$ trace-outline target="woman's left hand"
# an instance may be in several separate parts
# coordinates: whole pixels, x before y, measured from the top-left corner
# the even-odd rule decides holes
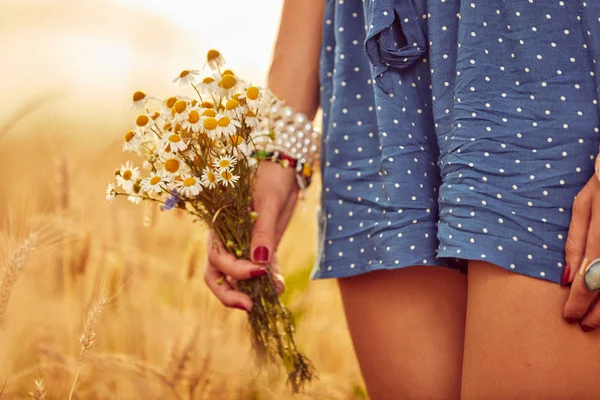
[[[586,332],[600,328],[600,305],[596,306],[598,295],[597,289],[600,288],[596,273],[600,273],[600,265],[596,264],[587,276],[587,286],[585,273],[591,262],[600,258],[600,180],[594,175],[575,198],[572,211],[572,217],[565,248],[566,254],[566,263],[561,284],[566,285],[571,284],[570,294],[564,309],[564,317],[568,323],[579,322],[582,330]]]

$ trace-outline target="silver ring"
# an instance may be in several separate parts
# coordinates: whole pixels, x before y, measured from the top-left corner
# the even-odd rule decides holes
[[[584,276],[584,282],[589,291],[595,291],[600,289],[600,257],[591,261],[587,267]]]

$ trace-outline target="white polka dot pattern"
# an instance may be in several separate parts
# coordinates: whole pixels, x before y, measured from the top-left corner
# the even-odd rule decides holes
[[[320,250],[312,278],[346,277],[378,269],[390,269],[413,265],[447,265],[449,259],[485,260],[514,272],[559,283],[564,261],[564,249],[573,198],[594,173],[594,159],[600,142],[599,129],[597,59],[600,48],[600,4],[582,1],[516,0],[510,2],[423,0],[329,0],[327,4],[321,62],[321,101],[323,112],[322,179],[323,187],[320,217]]]

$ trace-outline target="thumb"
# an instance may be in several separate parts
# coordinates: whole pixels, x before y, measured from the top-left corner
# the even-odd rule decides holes
[[[560,284],[565,285],[572,282],[584,258],[585,249],[590,222],[591,212],[591,207],[592,199],[584,189],[577,195],[573,204],[571,221],[566,242],[565,249],[566,266]]]
[[[251,247],[251,255],[253,263],[264,264],[268,264],[277,246],[276,240],[277,232],[277,221],[283,207],[283,201],[279,200],[274,192],[270,192],[270,195],[260,195],[254,198],[253,206],[254,210],[258,215],[252,230]]]

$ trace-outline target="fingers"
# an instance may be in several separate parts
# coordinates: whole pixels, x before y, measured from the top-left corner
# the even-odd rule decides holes
[[[292,169],[283,169],[280,165],[273,163],[261,163],[257,175],[253,197],[253,208],[259,216],[253,226],[251,244],[251,257],[253,262],[261,264],[267,264],[275,250],[278,242],[278,222],[286,204],[287,200],[292,193],[291,183],[295,183]]]
[[[592,327],[600,327],[600,311],[596,311],[597,306],[590,308],[598,296],[598,292],[593,292],[589,290],[585,283],[585,274],[592,260],[600,258],[600,196],[595,196],[591,204],[588,222],[588,229],[585,243],[584,256],[580,266],[576,271],[569,297],[565,306],[565,311],[564,315],[568,322],[572,322],[584,318],[581,322],[582,329]]]
[[[258,266],[249,261],[238,259],[227,251],[219,238],[213,238],[208,257],[209,264],[222,273],[236,280],[242,280],[265,275],[267,271],[264,267]]]
[[[271,272],[276,289],[279,296],[285,291],[285,281],[284,277],[280,272],[279,266],[278,264],[276,255],[274,254],[272,258],[271,268]]]
[[[561,282],[562,286],[573,282],[584,258],[591,216],[592,196],[587,184],[576,197],[573,204],[571,221],[566,242],[565,251],[566,263]]]
[[[252,302],[250,297],[241,292],[238,291],[226,280],[224,275],[209,262],[208,261],[205,270],[204,279],[206,284],[216,297],[227,307],[232,307],[242,309],[248,311],[252,310]]]

